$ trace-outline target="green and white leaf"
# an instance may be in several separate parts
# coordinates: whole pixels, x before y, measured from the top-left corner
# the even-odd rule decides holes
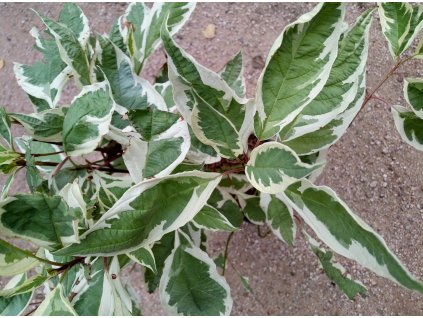
[[[244,98],[246,93],[245,83],[245,79],[243,73],[243,62],[242,51],[239,51],[236,55],[231,58],[220,73],[223,79],[236,93],[240,98]]]
[[[115,109],[115,104],[111,95],[110,89],[107,82],[102,82],[87,86],[84,86],[80,94],[74,98],[69,109],[66,114],[63,126],[63,141],[64,149],[69,156],[73,156],[85,154],[92,152],[99,144],[103,136],[108,133],[112,115]]]
[[[26,293],[14,296],[8,298],[4,297],[0,297],[0,316],[20,316],[25,310],[29,304],[33,296],[33,292]],[[27,278],[26,274],[20,274],[15,276],[6,284],[5,289],[12,289],[22,284]]]
[[[277,142],[268,142],[256,148],[251,152],[250,159],[245,167],[246,176],[253,186],[260,191],[266,193],[275,194],[283,191],[291,184],[302,178],[307,176],[320,167],[320,164],[312,165],[303,163],[294,151],[288,147]]]
[[[79,6],[75,4],[71,3],[64,3],[61,11],[59,17],[59,22],[67,26],[74,34],[77,37],[78,41],[83,48],[87,45],[90,35],[90,31],[87,18]]]
[[[345,111],[355,99],[361,83],[360,78],[365,71],[368,53],[369,41],[369,32],[372,20],[372,16],[373,10],[369,9],[362,14],[350,30],[344,34],[338,45],[338,54],[333,65],[328,79],[325,85],[320,92],[302,111],[293,122],[289,126],[291,131],[280,133],[284,135],[283,140],[290,140],[317,130],[325,126],[335,119],[335,117]]]
[[[64,296],[63,292],[63,288],[60,283],[55,289],[48,294],[44,300],[33,314],[35,316],[76,316],[78,315],[70,303],[68,299]]]
[[[148,246],[157,241],[165,234],[174,231],[192,220],[205,204],[221,178],[220,174],[192,171],[144,181],[130,188],[109,211],[107,211],[91,229],[81,235],[81,243],[58,251],[56,255],[116,255],[130,252]]]
[[[188,237],[181,232],[176,234],[175,247],[171,254],[166,260],[164,269],[160,284],[160,299],[170,315],[207,315],[211,316],[222,315],[229,315],[231,311],[233,302],[230,293],[230,289],[224,278],[218,273],[217,268],[213,260],[204,252],[193,244]]]
[[[92,221],[88,219],[87,209],[87,205],[84,200],[82,192],[77,180],[72,181],[74,182],[68,184],[60,190],[59,194],[67,204],[69,208],[74,210],[74,215],[80,215],[80,217],[73,220],[73,224],[76,242],[79,242],[79,224],[82,227],[87,228],[92,225]]]
[[[12,276],[20,274],[25,272],[38,265],[39,261],[34,258],[30,257],[20,249],[12,245],[5,241],[0,239],[0,276]]]
[[[48,276],[42,274],[38,274],[40,275],[33,276],[28,279],[24,280],[25,281],[20,284],[14,286],[14,287],[10,286],[10,288],[6,288],[2,290],[0,290],[0,298],[4,297],[9,298],[18,295],[27,294],[25,293],[31,292],[35,290],[46,282],[49,278]]]
[[[12,147],[13,145],[12,135],[11,133],[10,126],[11,126],[9,117],[4,107],[0,107],[0,136],[6,141],[7,145],[8,146]]]
[[[404,2],[382,2],[378,4],[379,6],[379,15],[383,33],[388,42],[391,55],[395,58],[400,56],[411,44],[423,26],[423,7],[419,4],[413,7],[411,4]]]
[[[317,96],[324,86],[329,76],[331,68],[337,55],[339,38],[343,30],[344,4],[334,3],[318,4],[311,12],[302,15],[297,21],[288,25],[274,43],[267,57],[265,68],[258,81],[256,103],[258,114],[255,127],[256,134],[260,140],[268,139],[276,134],[287,125]]]
[[[295,239],[296,231],[296,224],[293,218],[293,211],[291,207],[284,203],[284,197],[280,194],[271,195],[266,193],[260,193],[260,206],[262,210],[265,214],[266,219],[266,223],[275,235],[281,240],[289,245],[293,245]]]
[[[223,214],[217,209],[209,205],[205,205],[197,214],[194,218],[193,222],[198,228],[207,230],[216,231],[235,231],[239,229],[239,228],[233,226],[231,222],[227,219],[225,215]]]
[[[345,269],[340,263],[335,263],[332,259],[333,253],[330,251],[326,251],[318,242],[308,235],[306,234],[311,250],[315,253],[318,258],[322,268],[330,280],[334,282],[347,296],[351,301],[359,294],[365,297],[367,293],[366,287],[359,281],[353,280],[349,274],[347,274]]]
[[[418,116],[412,111],[400,106],[393,106],[391,110],[394,120],[395,125],[400,135],[405,142],[412,146],[419,151],[423,151],[423,119]]]
[[[148,268],[157,275],[157,268],[155,258],[151,248],[149,247],[144,247],[137,250],[131,252],[127,254],[129,257],[137,263],[143,266]]]
[[[47,28],[49,32],[54,38],[59,51],[60,56],[63,62],[65,62],[67,66],[71,68],[71,72],[79,86],[91,85],[90,63],[88,59],[88,55],[86,50],[79,41],[79,36],[75,35],[74,30],[62,23],[59,23],[37,13]],[[87,32],[82,30],[81,37],[85,37]],[[87,37],[84,41],[88,40]]]
[[[285,195],[287,201],[313,230],[320,239],[335,252],[343,256],[351,259],[379,275],[387,278],[407,288],[423,293],[423,284],[412,276],[399,260],[389,249],[383,239],[360,218],[351,211],[342,200],[339,199],[334,191],[327,187],[323,186],[315,186],[310,182],[304,179],[292,185],[286,190]]]
[[[77,234],[74,230],[74,225],[75,217],[61,197],[57,196],[49,196],[39,193],[32,194],[18,194],[14,197],[10,197],[0,203],[0,227],[2,234],[11,237],[17,237],[31,241],[40,246],[49,249],[60,246],[65,246],[78,241]]]
[[[97,64],[107,79],[110,84],[114,99],[119,107],[115,110],[122,114],[132,109],[146,109],[150,107],[165,111],[167,110],[166,104],[161,96],[147,80],[141,78],[134,73],[131,60],[128,56],[109,39],[105,36],[99,36],[99,45],[98,50],[102,53],[99,53]]]
[[[35,139],[46,142],[62,142],[63,138],[62,131],[64,123],[64,119],[68,109],[66,108],[59,108],[55,109],[48,109],[44,111],[37,113],[30,114],[10,113],[9,116],[23,125],[27,132]]]
[[[407,101],[410,105],[414,113],[419,117],[423,119],[423,78],[406,78],[404,81],[404,96]]]
[[[264,225],[266,221],[266,215],[262,208],[261,209],[260,201],[260,197],[256,196],[250,196],[244,198],[245,204],[243,210],[245,217],[252,223],[256,225]]]

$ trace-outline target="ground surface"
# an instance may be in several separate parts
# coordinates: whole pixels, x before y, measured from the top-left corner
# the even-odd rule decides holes
[[[379,96],[389,103],[373,100],[361,112],[340,142],[330,149],[326,168],[318,183],[333,187],[352,209],[384,237],[388,245],[417,277],[423,280],[423,222],[422,169],[423,155],[403,143],[394,128],[389,104],[402,103],[402,81],[404,76],[418,76],[423,74],[423,61],[406,64],[379,92]],[[313,315],[421,315],[423,311],[423,297],[398,287],[389,281],[378,277],[354,264],[339,258],[354,277],[363,281],[369,288],[368,297],[351,302],[318,270],[317,261],[299,237],[294,248],[289,248],[272,236],[262,239],[258,238],[255,227],[247,226],[235,235],[230,247],[230,259],[239,272],[250,278],[253,295],[245,292],[232,268],[227,273],[234,300],[233,315]],[[219,70],[231,56],[241,49],[244,55],[249,96],[252,96],[268,50],[284,26],[311,8],[312,4],[270,3],[199,3],[190,20],[177,36],[178,42],[201,63],[214,70]],[[51,17],[57,17],[61,4],[0,4],[0,57],[6,61],[6,66],[0,70],[0,104],[6,106],[9,111],[28,112],[32,110],[26,96],[16,83],[12,69],[12,62],[31,63],[39,56],[32,48],[33,41],[28,32],[33,25],[41,26],[34,13],[28,9],[33,8]],[[368,75],[368,88],[374,87],[393,64],[380,30],[379,21],[376,13],[371,32]],[[91,3],[81,5],[95,31],[106,32],[111,22],[126,10],[126,4],[105,4]],[[141,300],[144,314],[164,314],[156,294],[146,295],[139,272],[134,272],[131,278],[142,291]],[[351,22],[370,4],[348,6],[347,20]],[[214,251],[223,249],[226,234],[212,236],[211,246]],[[150,76],[164,60],[160,51],[153,59],[145,75]],[[215,25],[216,33],[214,38],[206,39],[202,32],[210,23]],[[25,190],[22,182],[15,186],[15,190]]]

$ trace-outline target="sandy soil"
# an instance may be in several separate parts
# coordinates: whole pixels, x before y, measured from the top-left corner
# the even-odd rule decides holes
[[[326,168],[318,183],[333,187],[352,209],[384,237],[388,245],[417,277],[423,280],[423,202],[422,155],[401,141],[394,127],[389,105],[405,103],[402,96],[402,83],[404,76],[418,76],[423,74],[423,65],[421,61],[413,61],[404,66],[377,94],[387,102],[375,101],[369,103],[361,112],[340,142],[330,149]],[[239,272],[248,277],[254,292],[250,294],[243,289],[234,270],[228,269],[227,278],[231,286],[234,300],[233,315],[421,315],[423,311],[423,296],[403,289],[346,260],[339,258],[353,276],[363,281],[369,288],[368,297],[350,301],[319,271],[316,258],[299,238],[294,248],[289,248],[272,236],[261,239],[257,236],[255,227],[247,224],[243,230],[235,235],[230,247],[230,259]],[[201,63],[214,70],[219,70],[233,54],[242,48],[245,60],[245,73],[248,85],[248,93],[252,96],[268,50],[285,25],[312,8],[314,4],[272,3],[199,3],[190,20],[177,36],[177,41]],[[56,4],[4,4],[0,5],[0,57],[6,61],[6,66],[0,70],[0,104],[6,106],[9,111],[29,112],[32,108],[26,96],[16,83],[12,69],[12,62],[31,63],[38,57],[37,52],[31,48],[33,43],[28,32],[33,25],[41,26],[30,7],[56,18],[61,6]],[[393,64],[381,31],[376,14],[371,32],[368,77],[368,88],[374,87]],[[92,29],[98,32],[106,32],[111,22],[125,10],[126,4],[107,4],[91,3],[81,5],[90,21]],[[146,295],[140,272],[133,272],[130,278],[137,283],[144,314],[163,314],[157,294]],[[347,19],[351,22],[370,4],[356,4],[348,6]],[[151,77],[163,61],[163,53],[157,52],[144,75]],[[213,251],[223,250],[226,234],[212,236],[210,244]],[[202,32],[210,23],[216,26],[216,36],[206,40]],[[25,188],[22,177],[14,189],[22,192]]]

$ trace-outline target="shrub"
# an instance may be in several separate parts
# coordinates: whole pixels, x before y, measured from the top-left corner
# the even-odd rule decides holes
[[[121,270],[134,263],[145,268],[144,277],[150,293],[159,287],[162,303],[171,314],[206,315],[230,314],[232,304],[230,289],[224,278],[228,257],[226,248],[214,261],[207,253],[207,233],[215,231],[228,231],[228,242],[244,222],[267,227],[285,244],[293,245],[297,235],[307,241],[330,279],[350,298],[366,294],[366,286],[352,279],[332,258],[334,251],[407,288],[423,293],[423,284],[412,276],[389,249],[383,239],[361,219],[328,187],[315,185],[314,181],[324,168],[326,152],[344,133],[362,107],[373,97],[376,91],[399,67],[410,59],[423,56],[422,44],[413,55],[402,57],[423,25],[422,7],[398,3],[385,3],[378,5],[382,28],[395,62],[394,67],[373,91],[366,95],[366,65],[373,9],[366,10],[349,28],[344,20],[345,4],[322,3],[284,29],[270,50],[253,99],[247,98],[244,85],[242,53],[236,54],[218,74],[197,63],[172,37],[183,25],[194,9],[194,4],[177,3],[155,4],[150,8],[137,3],[129,6],[125,14],[114,23],[108,35],[91,34],[87,19],[77,5],[65,4],[57,22],[37,13],[47,29],[42,36],[36,28],[30,30],[44,59],[32,65],[15,64],[14,70],[19,84],[27,94],[35,110],[32,114],[9,113],[0,107],[1,127],[0,170],[9,176],[1,192],[0,227],[4,240],[0,240],[0,275],[13,277],[0,293],[1,314],[18,315],[25,311],[36,289],[42,286],[46,296],[33,313],[39,315],[137,315],[141,313],[131,287],[121,281]],[[413,110],[397,106],[392,109],[397,127],[404,139],[418,149],[423,150],[423,83],[421,79],[407,79],[405,83],[406,98]],[[148,58],[162,42],[168,61],[153,85],[139,76]],[[30,193],[8,194],[16,172],[25,168]],[[61,103],[62,90],[72,79],[80,90],[69,106]],[[11,124],[23,125],[28,135],[12,138]],[[32,243],[25,248],[16,247],[14,237]],[[248,278],[240,275],[241,282],[249,291]]]

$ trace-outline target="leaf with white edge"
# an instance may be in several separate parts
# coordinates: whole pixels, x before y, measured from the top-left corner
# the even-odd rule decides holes
[[[230,192],[226,191],[226,189],[218,186],[213,192],[209,199],[207,203],[215,208],[231,223],[234,228],[240,228],[244,217],[239,205]]]
[[[20,274],[25,272],[38,265],[39,261],[32,257],[29,257],[25,252],[9,243],[5,241],[0,239],[0,276],[12,276]]]
[[[290,126],[290,132],[281,132],[280,136],[284,135],[282,140],[290,140],[306,134],[315,131],[329,123],[338,115],[347,109],[349,105],[353,102],[357,94],[359,88],[361,75],[365,72],[369,45],[369,32],[372,20],[373,9],[369,9],[360,16],[350,30],[344,34],[338,45],[338,54],[333,65],[328,79],[325,85],[320,92],[301,112]]]
[[[158,110],[157,108],[149,108],[141,110],[132,110],[128,112],[128,118],[131,124],[141,135],[143,140],[151,140],[155,136],[159,135],[169,129],[172,125],[176,123],[180,117],[179,115],[165,111]]]
[[[245,206],[243,209],[244,214],[247,219],[252,223],[256,225],[264,225],[266,220],[266,215],[260,205],[260,197],[254,196],[251,197],[246,199],[245,200]]]
[[[15,120],[22,124],[29,134],[35,139],[46,142],[62,142],[63,137],[62,132],[64,121],[64,119],[68,109],[66,108],[60,108],[56,109],[50,109],[37,113],[30,114],[10,113],[10,118]]]
[[[190,162],[196,164],[209,164],[221,161],[221,157],[217,155],[216,151],[210,146],[204,144],[198,140],[198,139],[192,131],[192,129],[189,125],[189,128],[191,142],[191,146],[186,158]]]
[[[14,172],[10,174],[8,178],[6,180],[1,190],[0,195],[0,201],[1,201],[5,200],[9,193],[11,187],[13,183],[15,177],[16,171],[14,171]]]
[[[274,234],[281,240],[289,245],[293,245],[295,239],[296,231],[296,226],[295,222],[293,218],[293,211],[291,207],[286,205],[283,197],[279,194],[272,195],[264,193],[261,193],[260,198],[260,206],[264,212],[266,216],[266,222]]]
[[[243,62],[242,51],[240,51],[228,62],[220,73],[222,77],[228,84],[237,94],[241,98],[245,97],[246,90],[245,85],[245,79],[243,75]]]
[[[136,183],[140,182],[146,178],[155,177],[163,177],[170,174],[184,159],[190,148],[190,138],[187,123],[184,121],[179,121],[167,130],[148,142],[134,137],[129,139],[129,145],[127,146],[123,155],[123,159],[131,176]]]
[[[147,80],[141,78],[134,73],[132,67],[132,63],[129,57],[124,54],[111,40],[106,37],[98,37],[101,53],[98,58],[97,65],[105,75],[110,85],[115,102],[121,107],[116,110],[120,113],[124,113],[128,110],[135,109],[146,109],[150,107],[154,107],[163,110],[167,110],[166,104],[161,96]]]
[[[44,300],[33,314],[35,316],[76,316],[78,315],[70,303],[68,299],[64,296],[63,292],[63,288],[60,283],[55,289],[48,294]]]
[[[399,57],[408,48],[423,26],[423,7],[419,4],[413,7],[411,4],[398,2],[382,2],[378,4],[379,6],[379,15],[383,33],[389,44],[389,50],[394,58]]]
[[[69,156],[73,156],[85,154],[92,152],[98,145],[104,135],[108,133],[111,120],[115,108],[115,104],[112,98],[109,86],[107,82],[102,82],[87,86],[84,86],[80,94],[75,97],[72,102],[70,107],[65,116],[62,133],[64,149]]]
[[[8,298],[4,297],[0,297],[0,316],[20,316],[28,306],[33,296],[33,292],[26,293],[14,296]],[[5,289],[12,289],[24,283],[27,277],[26,274],[21,274],[14,277],[6,284]]]
[[[175,106],[176,106],[173,97],[173,88],[170,82],[167,79],[167,82],[163,83],[157,83],[157,81],[154,85],[154,89],[164,98],[167,108],[170,109]]]
[[[77,37],[78,41],[83,48],[85,47],[89,39],[90,31],[87,18],[83,12],[80,7],[75,4],[71,3],[64,3],[63,8],[59,15],[59,22],[67,26],[74,34]]]
[[[13,287],[8,288],[6,289],[0,290],[0,297],[4,297],[8,298],[17,295],[25,294],[33,291],[39,287],[47,281],[50,277],[41,274],[39,275],[33,276],[28,279],[27,279],[22,283]]]
[[[143,266],[148,268],[155,274],[157,274],[157,268],[154,255],[150,247],[145,247],[131,252],[127,254],[129,257],[137,263]]]
[[[8,174],[12,172],[16,169],[17,165],[17,161],[20,159],[21,155],[11,150],[9,150],[3,147],[1,143],[0,144],[0,172],[6,174]]]
[[[414,113],[419,117],[423,119],[423,78],[408,78],[404,80],[404,94],[405,98],[410,105]]]
[[[391,107],[391,110],[394,120],[395,125],[400,135],[405,142],[412,146],[419,151],[423,151],[423,119],[418,116],[413,112],[403,107],[399,106]]]
[[[246,176],[253,186],[260,191],[266,193],[275,194],[283,191],[291,184],[302,178],[307,176],[320,167],[320,164],[310,165],[302,162],[294,151],[288,147],[277,142],[268,142],[256,148],[251,152],[250,159],[246,166]]]
[[[78,37],[75,34],[73,30],[64,24],[56,22],[38,13],[38,15],[46,26],[51,34],[55,39],[61,59],[71,68],[71,73],[73,74],[76,81],[80,86],[91,84],[90,73],[90,67],[86,50],[81,44]]]
[[[253,187],[246,177],[246,175],[233,173],[234,174],[227,174],[224,178],[223,176],[222,180],[219,185],[220,188],[225,188],[225,192],[226,191],[232,194],[236,195],[240,193],[244,193],[252,189],[253,189]]]
[[[329,76],[331,68],[337,55],[339,38],[343,30],[344,4],[334,3],[326,3],[318,5],[310,12],[303,15],[295,22],[287,26],[274,43],[268,55],[265,68],[258,81],[256,104],[258,115],[255,126],[256,133],[260,140],[266,140],[276,134],[287,125],[317,96],[324,86]]]
[[[157,272],[157,274],[148,269],[145,271],[144,278],[148,288],[148,293],[153,293],[159,285],[160,280],[163,272],[165,261],[171,253],[174,247],[175,233],[171,232],[164,235],[159,241],[155,242],[152,248],[152,253],[154,254]]]
[[[74,223],[75,217],[61,197],[57,196],[49,196],[39,193],[32,194],[18,194],[14,197],[10,197],[0,203],[0,228],[3,235],[14,237],[19,237],[31,241],[40,246],[48,249],[60,246],[64,246],[77,241],[76,234],[74,231]]]
[[[180,231],[176,236],[175,248],[165,262],[165,266],[160,283],[160,298],[162,303],[166,308],[169,314],[174,315],[207,315],[211,316],[222,315],[229,315],[231,311],[233,302],[230,293],[230,289],[224,278],[218,273],[216,265],[213,261],[207,254],[197,247],[183,234]]]
[[[196,215],[193,220],[194,224],[199,228],[213,231],[235,231],[239,229],[239,228],[233,226],[229,220],[218,210],[212,206],[206,204]]]
[[[13,144],[12,136],[10,128],[10,120],[6,111],[4,107],[0,107],[0,136],[4,138],[4,139],[7,143],[8,146],[12,146]]]
[[[315,186],[307,180],[303,179],[289,187],[284,194],[288,203],[294,208],[307,224],[311,227],[318,237],[322,241],[335,252],[343,256],[351,259],[379,275],[387,278],[407,288],[423,293],[423,284],[412,276],[393,253],[389,249],[383,239],[360,218],[349,209],[344,202],[339,199],[334,191],[327,187],[323,186]]]
[[[247,292],[252,292],[252,290],[250,284],[249,278],[245,276],[239,275],[239,277],[241,281],[242,285]]]
[[[81,236],[81,242],[55,252],[58,255],[96,255],[101,256],[116,255],[130,252],[149,245],[159,240],[164,234],[174,231],[192,220],[208,200],[212,192],[219,182],[221,178],[220,174],[192,171],[144,181],[130,188],[109,211],[105,213],[95,225]]]
[[[78,183],[78,180],[74,180],[74,182],[68,184],[60,190],[59,194],[67,204],[69,208],[73,210],[73,214],[79,217],[73,220],[73,224],[75,236],[76,241],[79,242],[79,226],[87,228],[89,224],[87,213],[87,206],[83,198],[83,195],[80,187]]]
[[[333,254],[331,251],[327,251],[316,241],[308,235],[306,235],[311,249],[316,255],[318,258],[322,268],[330,280],[334,282],[347,296],[351,301],[359,294],[365,297],[367,293],[367,290],[364,285],[360,282],[352,279],[350,275],[346,273],[345,269],[341,264],[335,263],[332,259]]]
[[[61,59],[59,50],[54,40],[46,39],[41,38],[38,29],[34,27],[29,33],[35,38],[36,43],[35,48],[43,54],[43,61],[38,61],[32,65],[25,65],[17,63],[14,64],[14,72],[18,83],[28,95],[37,112],[55,107],[59,101],[64,87],[68,80],[71,73],[71,68],[66,65]]]

